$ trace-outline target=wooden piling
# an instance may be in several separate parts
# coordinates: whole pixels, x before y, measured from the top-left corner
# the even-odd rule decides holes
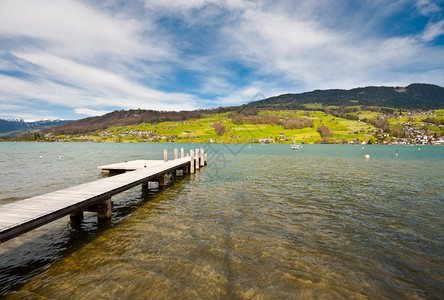
[[[11,203],[0,205],[0,243],[65,216],[69,215],[72,221],[82,221],[85,212],[96,212],[99,220],[111,218],[113,206],[111,200],[112,196],[138,185],[142,185],[142,193],[147,193],[149,189],[157,189],[168,184],[171,177],[174,179],[175,174],[179,176],[188,173],[196,173],[196,169],[201,166],[202,160],[206,164],[207,156],[202,149],[192,149],[187,157],[168,161],[168,151],[164,149],[164,160],[148,161],[133,161],[99,167],[103,170],[118,171],[122,174],[75,186]],[[175,150],[175,159],[178,155],[178,150]]]
[[[84,212],[82,211],[75,211],[77,212],[70,213],[70,218],[71,222],[76,223],[77,223],[81,222],[84,218]]]
[[[181,153],[180,157],[183,158],[184,156],[184,148],[181,148]]]
[[[164,173],[166,174],[163,174],[158,177],[158,181],[159,187],[162,187],[167,186],[168,182],[168,177],[169,177],[168,173]]]
[[[200,154],[201,158],[200,161],[200,165],[202,168],[205,164],[205,161],[204,148],[201,148],[200,150]]]
[[[99,206],[101,206],[101,209],[99,210],[97,215],[98,219],[107,219],[111,218],[112,210],[112,205],[111,198],[104,200],[98,202]]]
[[[174,148],[174,158],[175,160],[179,158],[179,153],[177,148]]]
[[[191,174],[195,173],[195,163],[194,150],[190,150],[190,172]]]

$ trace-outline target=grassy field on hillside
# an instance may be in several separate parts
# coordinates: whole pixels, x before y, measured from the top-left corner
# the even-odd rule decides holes
[[[284,118],[290,116],[304,117],[313,121],[313,126],[300,129],[284,129],[282,125],[270,124],[253,124],[249,123],[235,124],[227,113],[206,115],[203,118],[177,122],[163,122],[155,124],[142,123],[137,125],[112,127],[105,130],[84,135],[60,136],[73,141],[120,142],[177,142],[184,143],[188,142],[239,143],[255,143],[263,139],[277,143],[319,143],[322,139],[317,130],[318,126],[324,125],[330,128],[332,142],[340,142],[354,140],[365,141],[374,130],[375,126],[359,121],[354,121],[335,117],[320,111],[260,111],[257,115],[274,115]],[[225,133],[218,135],[215,131],[215,122],[225,126]]]
[[[324,111],[318,110],[242,110],[203,115],[197,119],[185,119],[181,121],[169,121],[149,123],[142,123],[135,125],[115,126],[85,134],[57,135],[40,133],[19,136],[16,140],[39,141],[107,142],[168,142],[191,143],[382,143],[399,143],[404,144],[427,143],[432,144],[436,141],[444,140],[444,110],[426,111],[414,110],[416,111],[371,108],[379,111],[362,110],[357,106],[335,109],[330,107]],[[321,127],[323,136],[318,131]],[[312,109],[318,105],[313,103]]]

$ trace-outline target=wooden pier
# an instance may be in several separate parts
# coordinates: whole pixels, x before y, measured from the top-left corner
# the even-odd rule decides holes
[[[164,160],[137,160],[99,167],[105,172],[118,172],[123,174],[117,175],[42,195],[6,204],[0,206],[0,243],[56,220],[69,215],[72,221],[79,221],[83,219],[83,211],[97,212],[99,220],[111,218],[112,208],[112,196],[139,185],[148,186],[148,182],[158,182],[159,186],[167,185],[169,176],[182,176],[188,173],[194,173],[198,168],[206,165],[207,157],[202,149],[191,150],[186,157],[182,148],[180,158],[177,148],[174,152],[174,160],[168,161],[168,153],[164,149]]]

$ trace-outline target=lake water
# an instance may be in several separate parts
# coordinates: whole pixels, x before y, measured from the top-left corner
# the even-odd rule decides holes
[[[444,299],[444,146],[382,146],[306,145],[300,150],[290,150],[289,145],[94,144],[84,143],[0,143],[0,205],[14,201],[102,178],[98,165],[137,159],[163,159],[163,149],[204,147],[209,156],[209,166],[160,191],[144,192],[138,187],[113,197],[115,208],[110,222],[98,223],[94,214],[89,214],[79,226],[71,226],[66,217],[0,245],[0,299],[38,299],[43,298],[74,299],[108,298],[131,299],[339,299]]]

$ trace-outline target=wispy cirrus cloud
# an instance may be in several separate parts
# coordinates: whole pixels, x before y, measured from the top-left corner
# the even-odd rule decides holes
[[[37,49],[57,55],[67,56],[81,60],[92,62],[98,55],[117,56],[121,59],[126,57],[130,59],[139,58],[158,60],[160,58],[164,59],[168,56],[174,54],[174,49],[170,48],[167,41],[163,39],[161,35],[156,35],[156,27],[147,19],[142,20],[130,19],[114,15],[107,15],[79,1],[68,0],[64,1],[37,0],[33,1],[18,0],[14,1],[0,1],[1,16],[0,21],[0,34],[7,39],[29,39],[24,47],[29,48],[33,46]],[[147,38],[141,39],[141,34],[150,33],[153,39]]]
[[[322,88],[349,88],[368,85],[405,85],[413,82],[444,83],[443,1],[434,0],[391,0],[365,1],[340,0],[333,2],[320,0],[304,1],[197,0],[183,1],[137,0],[133,1],[113,0],[86,1],[18,0],[12,1],[0,0],[0,108],[0,117],[14,117],[35,112],[67,119],[93,115],[117,109],[140,108],[164,110],[175,110],[213,107],[246,103],[260,91],[269,97],[279,93],[300,92]]]
[[[423,41],[428,42],[432,41],[438,37],[442,35],[444,35],[444,20],[438,22],[429,24],[421,35]]]
[[[105,14],[79,1],[48,1],[44,0],[28,1],[0,1],[0,39],[4,41],[5,48],[0,56],[0,65],[3,72],[3,82],[0,86],[2,101],[9,101],[13,99],[38,99],[45,102],[72,107],[82,107],[91,108],[99,106],[112,108],[147,108],[161,110],[192,109],[197,107],[194,101],[195,96],[176,93],[169,93],[140,83],[141,79],[147,81],[159,77],[158,73],[168,69],[167,64],[177,59],[177,52],[162,36],[157,34],[155,26],[147,19],[135,20],[119,16]],[[141,61],[146,62],[146,66],[142,65]],[[72,111],[78,113],[86,110]]]
[[[417,1],[416,1],[415,5],[422,15],[426,16],[430,16],[436,13],[438,13],[442,11],[442,8],[437,5],[434,1],[428,0],[419,0]]]
[[[407,84],[415,81],[419,78],[426,78],[429,82],[442,83],[443,75],[435,78],[426,75],[434,65],[442,72],[444,63],[443,56],[438,54],[443,50],[443,46],[429,47],[414,35],[408,35],[388,37],[380,35],[362,36],[359,29],[342,25],[338,28],[330,28],[319,18],[306,19],[306,10],[300,17],[297,13],[286,14],[281,11],[259,10],[246,10],[237,24],[225,28],[225,35],[230,37],[234,42],[231,46],[232,56],[242,57],[242,60],[264,72],[271,73],[291,80],[309,88],[350,88],[358,85],[369,84],[384,84],[395,81],[391,77],[403,77],[404,81],[397,84]],[[441,22],[419,31],[423,40],[431,41],[441,34],[442,28]]]

